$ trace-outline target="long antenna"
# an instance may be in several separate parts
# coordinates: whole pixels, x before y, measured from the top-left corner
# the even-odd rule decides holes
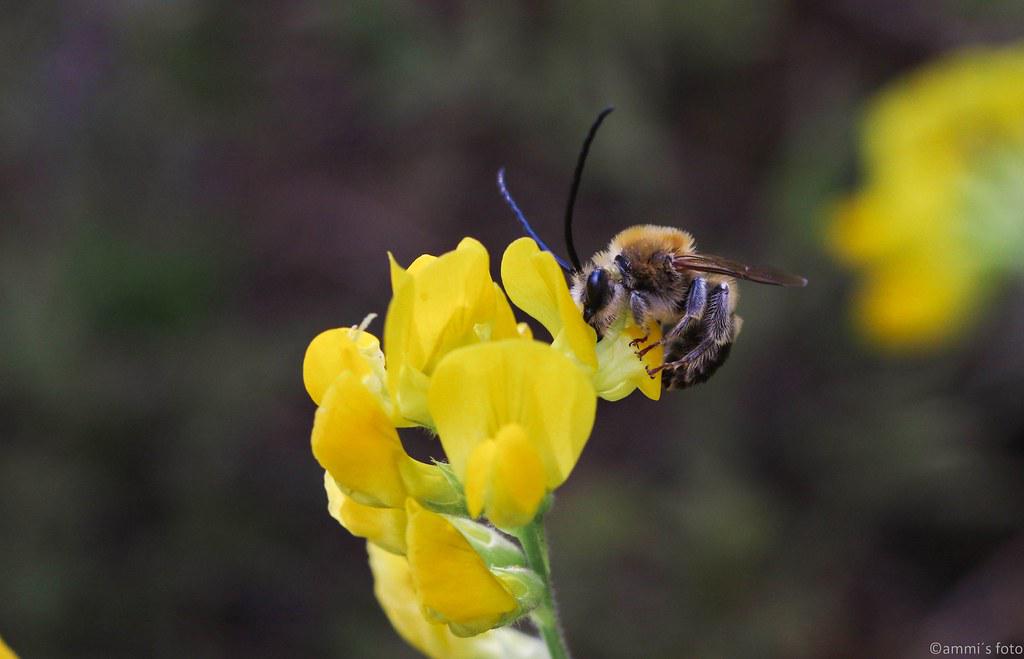
[[[538,245],[543,250],[551,253],[562,269],[568,272],[572,271],[569,264],[563,259],[553,252],[535,232],[507,189],[504,178],[505,171],[504,166],[498,170],[497,177],[497,181],[500,192],[518,220],[523,226],[527,233]]]
[[[582,146],[577,162],[565,215],[565,238],[567,250],[575,270],[578,271],[582,269],[581,263],[575,248],[572,232],[572,224],[574,208],[585,162],[589,153],[590,147],[598,129],[606,116],[615,109],[610,106],[601,111],[590,128]]]

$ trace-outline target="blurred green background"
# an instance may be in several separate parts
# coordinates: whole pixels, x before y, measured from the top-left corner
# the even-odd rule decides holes
[[[559,245],[561,215],[578,145],[597,110],[610,103],[618,107],[597,138],[577,209],[577,245],[589,254],[630,223],[651,222],[687,227],[705,250],[800,272],[812,281],[805,291],[743,286],[744,330],[728,364],[708,384],[651,402],[638,396],[600,408],[593,437],[550,517],[555,579],[571,645],[579,657],[926,657],[928,642],[1024,642],[1024,303],[1020,284],[1006,288],[971,335],[936,355],[881,355],[852,331],[846,314],[852,278],[823,249],[827,205],[858,182],[856,129],[865,101],[886,81],[965,43],[998,43],[1024,34],[1024,6],[1017,2],[721,0],[707,3],[574,1],[510,3],[364,1],[236,2],[18,2],[0,20],[0,634],[23,656],[412,657],[374,602],[364,546],[327,515],[322,478],[307,441],[313,412],[299,373],[304,348],[317,333],[387,309],[387,249],[405,264],[421,253],[447,251],[466,234],[483,240],[494,260],[521,231],[495,190],[494,173],[504,164],[512,191],[542,236]]]

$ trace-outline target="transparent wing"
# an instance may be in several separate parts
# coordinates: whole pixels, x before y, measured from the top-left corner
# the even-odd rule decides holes
[[[673,266],[679,269],[691,270],[723,274],[759,283],[790,287],[804,287],[807,283],[806,278],[787,273],[773,268],[747,265],[724,257],[707,254],[687,254],[674,257]]]

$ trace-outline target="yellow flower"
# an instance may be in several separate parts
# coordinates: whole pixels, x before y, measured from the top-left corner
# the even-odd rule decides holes
[[[406,510],[408,516],[407,537],[407,556],[416,590],[425,615],[431,620],[446,623],[457,636],[470,636],[513,621],[523,613],[520,604],[509,587],[491,571],[486,563],[464,536],[444,517],[426,510],[410,498]]]
[[[0,659],[18,659],[17,655],[10,649],[0,636]]]
[[[864,120],[862,148],[866,179],[861,192],[837,205],[828,237],[832,249],[848,263],[865,271],[866,276],[854,307],[858,325],[874,342],[896,348],[937,345],[951,340],[975,318],[992,276],[1020,264],[1017,256],[1024,248],[1024,222],[1019,221],[1024,201],[1019,190],[1024,174],[1024,46],[993,50],[968,50],[948,57],[892,84],[874,99]]]
[[[384,358],[378,339],[368,332],[355,328],[338,328],[324,331],[314,338],[307,348],[303,363],[303,378],[306,389],[313,401],[319,406],[326,390],[339,374],[344,371],[351,371],[359,377],[364,386],[376,393],[381,393],[385,381]]]
[[[459,497],[438,467],[418,462],[406,454],[391,419],[382,406],[380,399],[365,386],[355,371],[343,371],[326,390],[315,415],[311,441],[314,456],[336,483],[340,490],[360,504],[378,507],[403,508],[408,496],[439,506],[454,505]]]
[[[455,250],[438,257],[422,256],[405,271],[391,257],[391,271],[393,294],[385,322],[384,343],[390,393],[401,418],[428,427],[433,425],[426,405],[426,394],[431,374],[444,355],[457,348],[477,342],[522,336],[529,331],[516,325],[512,311],[503,293],[490,278],[487,250],[476,240],[465,238]]]
[[[447,625],[430,621],[424,617],[419,604],[419,598],[408,561],[403,557],[386,552],[371,544],[368,548],[370,565],[375,581],[375,595],[392,625],[405,641],[427,656],[436,659],[547,659],[548,653],[542,641],[510,628],[494,629],[469,638],[459,637],[453,634]]]
[[[536,341],[508,340],[475,345],[450,353],[436,369],[429,391],[429,406],[453,472],[466,489],[467,507],[474,518],[482,512],[500,528],[516,528],[532,521],[546,492],[562,484],[573,468],[587,440],[594,421],[596,399],[592,383],[572,361],[550,346]]]
[[[661,326],[652,321],[647,329],[636,326],[629,314],[623,314],[599,342],[594,329],[585,322],[569,291],[564,275],[551,254],[541,250],[531,238],[522,238],[511,243],[504,253],[501,266],[502,282],[512,302],[543,325],[553,338],[552,345],[574,360],[593,380],[598,396],[611,401],[619,400],[638,388],[649,398],[656,400],[661,396],[661,372],[651,379],[644,366],[653,368],[661,364],[663,352],[659,347],[647,353],[642,361],[636,357],[634,348],[628,343],[647,334],[649,342],[661,339]]]
[[[548,643],[553,643],[555,624],[537,520],[548,494],[566,480],[577,461],[593,426],[597,394],[614,401],[639,388],[652,399],[660,395],[660,379],[649,378],[644,367],[660,364],[661,350],[651,350],[644,364],[628,344],[649,330],[654,341],[660,338],[660,327],[638,328],[626,314],[599,342],[573,301],[564,278],[550,254],[541,254],[532,241],[516,241],[506,253],[501,274],[518,305],[539,319],[552,334],[553,345],[532,340],[528,326],[516,322],[505,294],[490,278],[488,253],[477,241],[466,238],[454,250],[440,256],[422,255],[404,269],[391,258],[392,298],[385,321],[384,346],[362,327],[327,330],[310,342],[303,365],[303,380],[317,406],[311,438],[312,453],[323,468],[329,513],[352,534],[367,539],[377,596],[394,627],[412,646],[434,657],[548,657],[547,645],[512,629],[494,629],[531,614]],[[397,428],[417,424],[437,431],[449,463],[425,464],[411,458],[402,447]],[[469,520],[483,515],[497,528],[515,530],[527,553],[492,527]]]
[[[984,286],[979,286],[980,274],[975,272],[970,262],[945,263],[941,255],[907,255],[880,263],[868,270],[854,299],[854,314],[879,345],[897,349],[913,345],[921,347],[937,346],[951,338],[951,333],[959,329],[955,319],[951,317],[951,310],[955,310],[955,315],[969,317],[977,312],[977,308],[989,295]]]

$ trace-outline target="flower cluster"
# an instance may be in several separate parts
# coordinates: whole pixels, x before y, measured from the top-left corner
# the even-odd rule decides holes
[[[660,378],[650,378],[645,367],[660,364],[661,350],[651,350],[641,362],[628,342],[649,332],[657,341],[661,327],[640,328],[624,317],[598,342],[594,330],[582,320],[555,259],[527,238],[510,244],[500,264],[504,290],[491,280],[489,254],[480,243],[467,237],[454,250],[439,256],[422,255],[404,269],[391,257],[392,296],[384,323],[384,345],[362,327],[330,329],[317,336],[307,349],[302,372],[307,391],[317,406],[312,433],[312,453],[324,469],[329,511],[350,533],[367,539],[377,597],[396,630],[413,646],[433,657],[548,657],[544,643],[506,626],[530,613],[542,628],[551,607],[546,560],[538,560],[528,532],[545,507],[551,493],[569,477],[593,426],[597,397],[615,401],[638,389],[655,400],[660,394]],[[439,439],[448,462],[423,463],[406,454],[397,429],[414,426],[425,428]],[[551,343],[535,340],[527,324],[517,323],[508,298],[550,332]],[[498,529],[520,539],[521,548]]]
[[[1016,46],[995,50],[969,50],[948,57],[892,84],[873,100],[865,117],[862,150],[866,179],[862,190],[838,206],[831,228],[830,243],[836,254],[865,273],[854,309],[857,322],[872,340],[891,347],[934,346],[949,340],[970,323],[1000,277],[1013,268],[1020,272],[1024,238],[1024,188],[1019,184],[1024,177],[1024,47]]]

